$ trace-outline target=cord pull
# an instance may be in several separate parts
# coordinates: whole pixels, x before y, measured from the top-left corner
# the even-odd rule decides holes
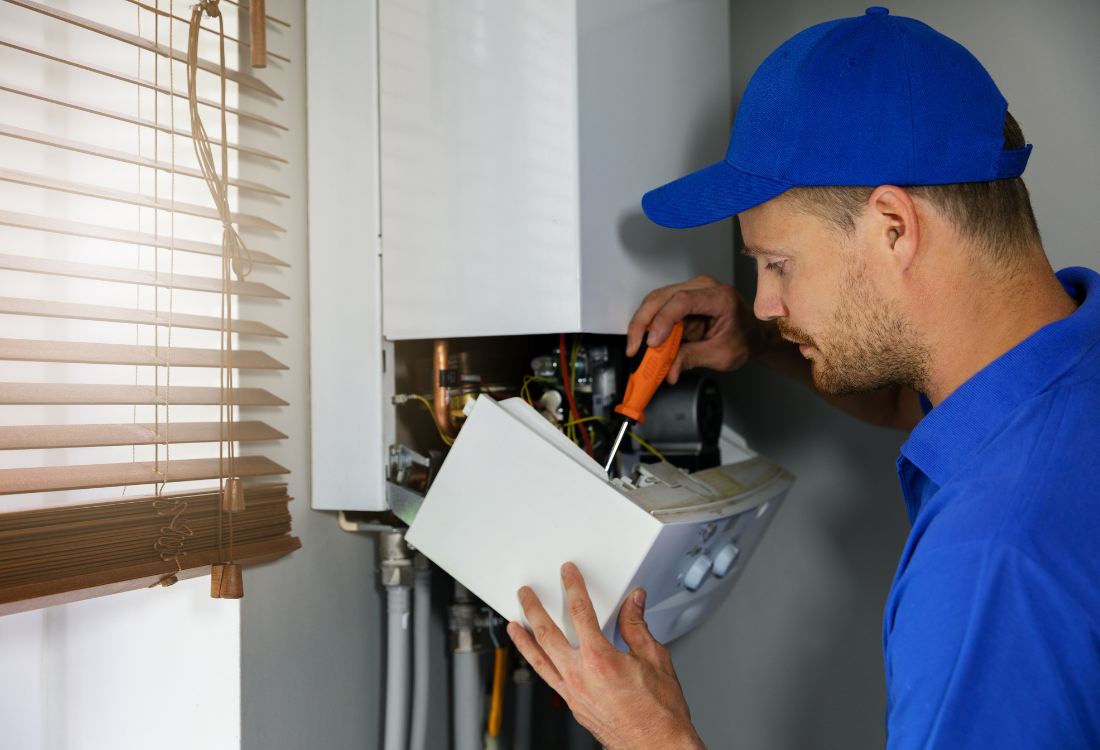
[[[222,496],[222,511],[235,514],[241,513],[245,511],[245,502],[243,484],[242,480],[238,478],[233,478],[226,481]]]

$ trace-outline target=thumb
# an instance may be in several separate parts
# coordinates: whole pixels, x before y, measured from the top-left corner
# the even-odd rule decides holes
[[[634,653],[643,650],[648,646],[656,642],[650,632],[644,619],[645,591],[639,588],[633,591],[621,608],[619,618],[619,630],[624,641]]]

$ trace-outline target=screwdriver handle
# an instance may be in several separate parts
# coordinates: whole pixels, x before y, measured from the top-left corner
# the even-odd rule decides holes
[[[658,387],[666,376],[678,352],[683,332],[683,322],[677,322],[664,342],[655,347],[646,347],[643,339],[644,354],[639,365],[629,377],[622,403],[614,408],[616,412],[638,423],[644,423],[644,411]]]

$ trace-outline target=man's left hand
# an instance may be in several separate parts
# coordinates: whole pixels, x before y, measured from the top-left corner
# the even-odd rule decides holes
[[[518,595],[535,637],[514,621],[508,625],[508,632],[516,646],[541,677],[566,701],[575,716],[607,750],[706,750],[691,724],[690,713],[666,648],[652,637],[644,620],[645,592],[637,588],[622,606],[619,618],[620,633],[631,651],[622,654],[603,635],[581,574],[573,563],[564,564],[561,573],[569,603],[569,611],[580,645],[574,649],[530,588],[523,586]]]

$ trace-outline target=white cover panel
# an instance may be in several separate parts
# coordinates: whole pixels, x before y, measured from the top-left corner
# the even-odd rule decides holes
[[[515,594],[522,585],[530,585],[563,632],[576,644],[559,571],[563,562],[575,562],[584,576],[602,629],[613,635],[618,611],[637,572],[663,525],[613,488],[606,479],[589,472],[582,462],[564,453],[488,397],[480,397],[405,538],[504,617],[527,624]]]
[[[391,339],[513,334],[578,330],[580,321],[579,285],[575,3],[570,0],[380,0],[379,15],[384,332]]]
[[[639,206],[645,192],[724,158],[732,125],[729,56],[729,4],[712,0],[581,0],[578,7],[579,117],[582,330],[594,333],[624,333],[633,313],[650,290],[707,273],[728,284],[733,280],[732,218],[694,229],[666,229],[651,223]]]
[[[384,425],[384,408],[387,374],[383,372],[378,225],[377,91],[374,2],[318,2],[307,3],[308,89],[309,93],[308,130],[310,333],[310,419],[312,506],[317,509],[386,510],[384,475],[387,446]],[[387,380],[392,384],[392,366]]]

